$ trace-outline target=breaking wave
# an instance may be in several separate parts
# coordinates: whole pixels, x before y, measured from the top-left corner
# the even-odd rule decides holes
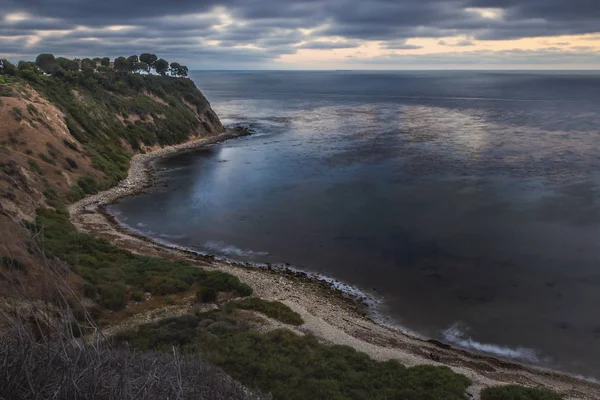
[[[202,246],[207,249],[227,256],[244,257],[261,256],[268,255],[268,252],[253,251],[253,250],[239,248],[233,245],[230,245],[220,241],[208,241]]]
[[[525,361],[536,364],[540,364],[542,360],[537,352],[533,349],[522,347],[510,348],[510,347],[493,344],[479,342],[471,338],[466,332],[469,329],[460,323],[456,323],[443,332],[442,335],[445,341],[463,348],[491,354],[504,358]]]

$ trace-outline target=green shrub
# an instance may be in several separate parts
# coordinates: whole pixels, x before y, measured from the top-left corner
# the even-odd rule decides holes
[[[248,296],[252,294],[252,288],[247,285],[240,282],[238,278],[232,275],[219,271],[212,271],[203,282],[204,285],[214,288],[216,291],[223,292],[234,291],[240,296]]]
[[[481,400],[562,400],[562,397],[552,391],[545,389],[541,389],[527,388],[515,385],[507,385],[509,386],[494,387],[485,389],[482,393]]]
[[[272,301],[268,301],[258,298],[250,298],[227,303],[226,308],[228,312],[238,309],[251,310],[259,312],[269,317],[284,323],[297,326],[302,325],[304,322],[301,316],[286,305],[280,302]]]
[[[66,139],[63,139],[63,143],[69,148],[75,151],[79,151],[79,150],[76,144]]]
[[[85,193],[81,187],[77,185],[74,185],[70,187],[69,192],[67,195],[67,200],[70,202],[75,202],[85,197]]]
[[[85,194],[95,194],[99,192],[98,184],[94,178],[89,176],[84,176],[79,178],[77,182],[78,186],[82,189]]]
[[[75,160],[72,159],[68,157],[67,156],[66,161],[70,168],[77,169],[78,167],[78,166]]]
[[[38,111],[33,104],[28,104],[27,107],[28,112],[33,115],[37,115],[38,113]]]
[[[44,153],[39,153],[38,156],[44,161],[52,165],[56,164],[55,163],[54,160],[53,160],[48,156]]]
[[[187,290],[189,286],[183,281],[179,279],[168,276],[152,276],[147,281],[144,286],[144,290],[153,294],[158,295],[164,295],[183,292]]]
[[[119,310],[125,307],[127,300],[127,289],[125,285],[120,283],[98,284],[98,289],[100,293],[101,297],[100,304],[107,308],[111,310]]]
[[[31,169],[35,172],[40,175],[43,175],[44,173],[43,169],[38,165],[36,161],[30,158],[29,160],[28,158],[28,163]]]
[[[205,303],[210,303],[216,301],[217,297],[217,291],[213,288],[209,287],[201,286],[198,290],[196,295],[198,300],[199,301]]]

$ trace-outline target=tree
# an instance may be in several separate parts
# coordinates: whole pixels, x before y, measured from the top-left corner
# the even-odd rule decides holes
[[[129,69],[129,65],[127,59],[124,57],[119,57],[115,59],[114,64],[114,69],[118,71],[128,71]]]
[[[127,63],[128,61],[130,71],[135,71],[136,64],[139,62],[138,56],[137,55],[133,55],[127,58]]]
[[[101,65],[107,67],[111,66],[110,65],[110,58],[106,57],[105,57],[101,59]]]
[[[150,73],[150,70],[155,67],[155,64],[158,58],[155,54],[145,53],[144,53],[140,55],[139,60],[139,61],[144,62],[147,64],[148,68],[147,67],[147,72]]]
[[[169,68],[169,64],[166,60],[162,59],[158,59],[160,60],[157,60],[154,66],[156,72],[163,76],[165,76]]]
[[[36,64],[43,72],[48,73],[52,73],[56,69],[57,63],[54,55],[52,54],[41,54],[39,55],[38,55],[35,62]]]
[[[93,58],[92,60],[97,66],[100,62],[101,64],[101,58],[97,57],[95,58]]]
[[[79,64],[74,60],[70,60],[66,58],[62,57],[60,57],[56,59],[57,63],[60,67],[66,71],[79,71]]]
[[[137,62],[134,67],[133,70],[134,72],[147,71],[148,69],[148,65],[144,62]]]
[[[19,61],[18,66],[18,70],[21,71],[29,71],[37,73],[38,72],[38,68],[36,64],[32,62],[23,61]]]
[[[16,66],[6,59],[0,59],[0,75],[15,75],[17,70]]]
[[[95,69],[96,65],[90,58],[85,58],[81,60],[81,68],[82,70],[85,68],[90,68]]]
[[[178,76],[182,77],[186,77],[188,76],[188,72],[189,70],[187,66],[181,66],[179,72]]]
[[[169,71],[172,76],[176,76],[183,77],[187,76],[188,72],[188,68],[185,66],[183,66],[176,62],[170,63],[170,67]]]

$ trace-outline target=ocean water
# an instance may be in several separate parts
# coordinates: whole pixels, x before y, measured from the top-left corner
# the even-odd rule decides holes
[[[589,72],[263,72],[194,72],[191,77],[203,91],[225,125],[248,124],[257,134],[161,161],[157,189],[109,207],[122,223],[157,239],[225,257],[262,263],[283,263],[338,279],[380,299],[378,310],[388,323],[460,346],[519,361],[555,368],[584,376],[600,377],[600,74]]]

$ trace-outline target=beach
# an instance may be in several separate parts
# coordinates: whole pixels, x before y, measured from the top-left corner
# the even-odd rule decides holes
[[[517,384],[533,387],[545,387],[556,391],[567,399],[600,399],[600,384],[556,372],[510,362],[448,346],[438,342],[416,337],[379,324],[370,319],[359,303],[342,295],[331,286],[292,271],[259,269],[249,263],[232,262],[194,253],[180,248],[173,248],[141,236],[120,226],[113,217],[104,210],[105,206],[127,196],[133,196],[153,186],[153,163],[161,158],[181,152],[196,149],[239,136],[241,132],[229,132],[220,135],[137,155],[132,159],[128,177],[114,188],[85,198],[69,207],[72,221],[79,231],[92,233],[120,247],[136,253],[187,261],[203,268],[220,270],[234,275],[253,287],[255,295],[264,299],[281,301],[300,314],[305,322],[298,330],[304,333],[311,334],[326,343],[350,346],[369,355],[376,360],[394,359],[408,366],[422,364],[445,365],[468,377],[474,383],[467,392],[476,399],[483,388],[502,384]]]

